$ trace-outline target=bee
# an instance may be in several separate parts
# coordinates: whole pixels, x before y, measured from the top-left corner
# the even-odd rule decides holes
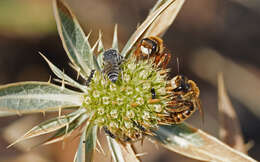
[[[178,75],[171,79],[167,85],[166,90],[169,95],[167,96],[171,99],[169,101],[166,109],[167,113],[163,114],[164,118],[164,123],[168,123],[168,124],[172,123],[177,124],[182,122],[191,116],[198,108],[200,112],[203,120],[203,113],[199,99],[200,91],[195,82],[182,75]]]
[[[103,68],[102,72],[108,77],[110,81],[114,83],[118,80],[119,74],[121,71],[121,70],[120,66],[123,61],[123,57],[119,54],[117,50],[111,49],[109,49],[105,51],[103,55]]]
[[[151,36],[141,40],[137,47],[136,51],[134,53],[135,57],[136,55],[137,60],[150,59],[154,59],[154,63],[158,69],[159,68],[166,69],[166,67],[168,64],[171,58],[171,54],[168,49],[164,47],[163,40],[160,38],[155,36]]]

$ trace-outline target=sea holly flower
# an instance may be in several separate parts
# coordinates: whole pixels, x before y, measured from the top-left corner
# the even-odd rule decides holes
[[[112,83],[103,72],[103,55],[105,51],[100,34],[99,38],[92,47],[88,41],[90,35],[86,36],[85,35],[74,15],[67,5],[62,0],[53,0],[54,13],[58,30],[60,36],[65,50],[69,58],[72,63],[72,67],[77,71],[79,77],[85,78],[86,84],[82,84],[67,75],[48,60],[45,56],[41,54],[50,67],[54,74],[58,77],[57,81],[62,82],[61,87],[48,82],[26,82],[4,85],[0,87],[0,116],[5,116],[18,114],[42,112],[58,111],[60,115],[52,119],[45,121],[34,127],[10,146],[20,141],[44,134],[55,132],[53,136],[44,143],[47,144],[58,142],[71,135],[75,130],[79,130],[80,140],[74,161],[78,162],[87,161],[92,161],[97,141],[97,130],[103,127],[107,135],[107,140],[114,161],[125,161],[130,157],[131,161],[139,161],[131,147],[132,143],[143,138],[150,138],[169,149],[191,158],[207,161],[255,161],[249,157],[236,151],[209,135],[184,123],[162,126],[163,122],[157,114],[163,113],[168,101],[165,90],[167,78],[166,77],[167,73],[155,68],[150,60],[140,61],[137,62],[133,56],[133,52],[137,43],[140,39],[150,35],[157,36],[162,36],[171,24],[182,6],[185,0],[159,0],[151,10],[147,18],[137,29],[133,34],[122,50],[118,50],[117,29],[116,25],[111,49],[117,50],[124,58],[120,71],[118,82]],[[157,93],[158,102],[149,102],[151,95],[150,88],[154,88]],[[74,111],[65,115],[61,115],[64,108],[74,110]],[[65,85],[69,85],[79,90],[77,91],[68,89]]]

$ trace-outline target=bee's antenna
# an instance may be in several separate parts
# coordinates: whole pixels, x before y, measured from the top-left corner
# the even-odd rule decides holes
[[[179,60],[178,56],[176,60],[177,64],[177,68],[178,76],[180,74],[179,69],[180,67]]]

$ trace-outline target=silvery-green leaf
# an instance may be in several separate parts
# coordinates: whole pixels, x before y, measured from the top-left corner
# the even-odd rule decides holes
[[[118,42],[117,29],[117,23],[114,28],[114,32],[113,39],[112,48],[118,51],[119,51],[118,46]]]
[[[103,33],[99,32],[99,40],[97,52],[98,52],[97,59],[97,61],[100,67],[102,67],[103,63],[103,52],[105,51],[102,41],[102,34]]]
[[[121,53],[122,56],[127,57],[128,57],[129,53],[138,41],[146,31],[149,27],[156,19],[159,15],[163,13],[174,1],[175,0],[169,0],[162,5],[155,11],[149,15],[148,16],[146,19],[137,29],[132,35],[124,47]]]
[[[19,82],[21,83],[16,83],[0,86],[0,111],[7,111],[20,113],[24,113],[41,112],[59,110],[60,108],[73,107],[80,106],[84,100],[81,94],[71,90],[67,89],[64,87],[60,87],[50,83],[42,82]]]
[[[167,7],[155,20],[149,27],[143,36],[144,37],[153,36],[157,36],[162,37],[163,35],[173,22],[176,18],[185,1],[186,0],[175,0],[172,4]],[[163,1],[162,1],[162,3],[167,3]],[[169,1],[171,0],[167,0]]]
[[[125,144],[120,144],[123,156],[126,162],[140,162],[140,160],[137,156],[135,150],[133,148],[133,144],[131,143],[123,143]]]
[[[170,150],[174,151],[185,156],[195,159],[204,161],[235,162],[241,161],[246,162],[256,162],[255,160],[244,154],[233,149],[220,141],[214,137],[198,129],[193,128],[185,124],[177,124],[179,125],[164,126],[160,126],[159,129],[154,132],[155,134],[154,139],[160,143],[165,147]]]
[[[94,157],[94,152],[96,148],[97,134],[97,127],[96,125],[94,126],[91,122],[87,128],[86,132],[85,145],[85,162],[92,162]]]
[[[120,145],[116,142],[117,141],[109,136],[107,136],[107,138],[109,149],[112,155],[113,161],[116,162],[124,162],[124,159]]]
[[[17,114],[16,112],[12,112],[0,111],[0,117],[10,116],[14,115],[18,115]]]
[[[84,146],[83,146],[86,135],[85,130],[86,130],[85,128],[80,138],[78,149],[75,155],[73,162],[85,162],[85,151]]]
[[[99,36],[98,49],[97,50],[98,54],[104,52],[105,51],[102,40],[102,34],[100,30],[99,32]]]
[[[86,127],[85,127],[83,132],[80,138],[80,140],[77,151],[74,158],[74,162],[85,162],[85,150],[84,143],[86,136]]]
[[[98,62],[97,55],[93,55],[93,59],[95,68],[96,69],[99,71],[101,71],[101,67],[99,63]],[[99,44],[101,38],[100,36],[94,45],[93,46],[91,50],[93,54],[96,48]]]
[[[92,122],[90,121],[89,120],[86,124],[86,127],[85,127],[80,139],[80,143],[79,144],[78,149],[75,155],[74,162],[91,162],[93,161],[93,157],[96,146],[97,134],[97,126],[94,126]]]
[[[80,68],[82,74],[83,73],[87,79],[87,77],[91,70],[95,68],[94,63],[93,57],[93,53],[91,51],[91,47],[86,36],[85,35],[77,20],[75,16],[66,4],[61,0],[53,0],[53,4],[54,14],[57,25],[58,31],[62,41],[65,50],[72,63],[76,66]]]
[[[67,126],[69,127],[64,127],[58,130],[53,136],[43,143],[43,145],[46,145],[58,142],[63,140],[67,137],[69,137],[72,133],[72,132],[78,128],[85,122],[90,118],[89,114],[83,113],[85,114],[83,114],[71,123]]]
[[[86,86],[80,84],[71,78],[63,72],[53,64],[41,53],[40,54],[45,60],[48,64],[51,69],[56,76],[62,80],[64,80],[70,83],[70,85],[74,86],[74,87],[78,88],[84,92],[85,92],[87,88],[86,87]]]
[[[25,140],[34,137],[52,132],[57,130],[68,125],[81,115],[81,114],[86,112],[86,110],[84,109],[78,109],[78,110],[67,115],[65,115],[58,117],[50,119],[41,123],[34,127],[21,137],[14,142],[7,147],[9,147],[17,143]]]

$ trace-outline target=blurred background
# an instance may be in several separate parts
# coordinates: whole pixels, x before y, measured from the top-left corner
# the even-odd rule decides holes
[[[171,76],[178,74],[178,66],[176,62],[176,57],[180,59],[179,71],[197,83],[200,88],[202,105],[205,112],[205,122],[201,126],[201,118],[197,112],[187,122],[217,137],[219,133],[218,114],[217,73],[223,71],[225,84],[241,125],[244,140],[249,149],[248,154],[257,160],[260,160],[260,54],[260,11],[260,3],[256,0],[249,0],[245,2],[240,0],[187,0],[177,18],[164,37],[165,46],[172,51],[173,57],[169,66],[172,70]],[[51,61],[71,76],[75,76],[75,72],[68,65],[69,61],[63,48],[57,32],[52,12],[51,0],[0,0],[0,85],[20,81],[48,81],[52,74],[47,65],[37,52],[41,51]],[[85,0],[66,0],[78,18],[85,32],[92,31],[91,42],[95,42],[98,37],[98,31],[102,30],[105,47],[109,48],[112,42],[114,24],[119,24],[119,35],[121,49],[136,28],[137,24],[142,22],[148,14],[150,8],[155,4],[156,0],[133,0],[129,1],[121,0],[101,0],[97,1]],[[28,148],[38,143],[41,139],[37,138],[8,149],[5,148],[10,142],[16,139],[40,121],[57,114],[47,114],[46,118],[41,115],[29,115],[0,118],[0,162],[10,161],[15,162],[29,161],[46,162],[68,162],[72,161],[77,145],[77,140],[68,140],[62,150],[62,143],[36,148],[28,152]],[[144,145],[137,145],[140,152],[149,152],[141,158],[147,162],[196,161],[158,147],[145,140]],[[98,157],[102,159],[103,153],[97,153]]]

